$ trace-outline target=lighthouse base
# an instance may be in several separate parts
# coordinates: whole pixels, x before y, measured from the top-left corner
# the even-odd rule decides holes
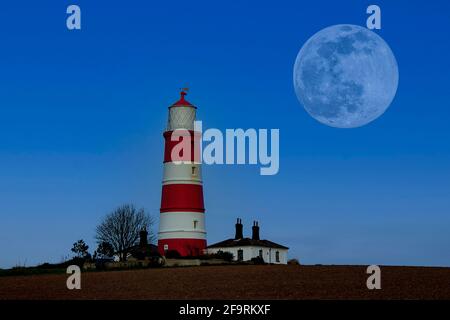
[[[165,257],[167,253],[176,251],[179,255],[184,257],[189,256],[198,256],[203,254],[206,248],[206,239],[189,239],[187,238],[183,239],[177,238],[179,239],[160,239],[158,242],[158,252]]]

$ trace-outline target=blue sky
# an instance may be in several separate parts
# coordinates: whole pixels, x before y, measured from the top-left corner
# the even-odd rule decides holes
[[[2,3],[0,13],[0,267],[58,261],[70,253],[71,244],[82,237],[94,249],[94,228],[104,215],[122,203],[131,202],[158,216],[162,173],[163,142],[162,133],[167,117],[167,107],[178,98],[178,88],[188,85],[191,89],[188,99],[197,106],[204,128],[280,128],[280,173],[275,176],[260,176],[257,166],[204,166],[205,201],[209,244],[233,236],[235,217],[243,218],[245,234],[249,235],[253,218],[260,221],[262,237],[289,246],[291,256],[307,264],[353,264],[450,265],[450,107],[449,19],[450,5],[444,1],[308,1],[246,1],[236,2],[194,1],[168,2],[130,1],[119,4],[106,1],[43,1]],[[325,126],[310,117],[297,100],[292,83],[292,68],[299,49],[310,36],[326,26],[344,23],[365,25],[367,5],[375,3],[382,9],[382,30],[377,31],[390,46],[398,62],[400,78],[397,94],[391,106],[382,117],[366,126],[355,129],[338,129]],[[78,4],[82,11],[82,31],[68,31],[65,22],[68,4]]]

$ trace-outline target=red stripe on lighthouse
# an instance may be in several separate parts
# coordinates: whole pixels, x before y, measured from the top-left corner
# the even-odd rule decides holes
[[[203,254],[202,250],[206,249],[206,240],[202,239],[177,238],[179,239],[160,239],[158,242],[158,251],[161,255],[165,255],[165,250],[164,246],[166,245],[169,251],[176,251],[182,256],[197,256]]]
[[[189,131],[185,130],[186,135],[182,135],[181,131],[176,132],[172,131],[168,131],[164,132],[165,144],[164,158],[164,162],[171,162],[176,160],[198,162],[200,158],[200,141],[201,135],[199,132]],[[174,155],[178,159],[172,159],[172,153],[174,148],[180,143],[180,149],[183,143],[190,143],[190,157],[183,154],[183,150],[178,154]],[[187,141],[183,139],[188,139]],[[189,132],[189,135],[186,133]]]
[[[203,190],[202,185],[190,184],[170,184],[166,185],[163,185],[162,190],[161,207],[160,212],[172,212],[176,211],[199,212],[204,212]]]

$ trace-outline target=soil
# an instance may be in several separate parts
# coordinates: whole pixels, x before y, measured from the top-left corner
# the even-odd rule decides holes
[[[366,286],[367,277],[366,266],[309,266],[287,265],[241,265],[239,266],[209,266],[149,269],[118,271],[90,272],[81,273],[81,290],[68,290],[66,286],[67,274],[61,274],[0,277],[0,299],[207,299],[370,299],[450,299],[450,268],[420,267],[403,267],[381,266],[381,290],[368,290]]]

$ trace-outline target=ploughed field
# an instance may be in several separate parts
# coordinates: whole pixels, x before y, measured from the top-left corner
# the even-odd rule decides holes
[[[381,266],[381,290],[368,290],[366,286],[367,277],[366,266],[313,266],[283,265],[239,265],[235,266],[210,266],[146,269],[120,271],[84,272],[81,276],[81,290],[68,290],[66,286],[67,274],[55,274],[20,276],[8,276],[0,277],[0,299],[450,299],[450,268],[412,267],[399,267]]]

